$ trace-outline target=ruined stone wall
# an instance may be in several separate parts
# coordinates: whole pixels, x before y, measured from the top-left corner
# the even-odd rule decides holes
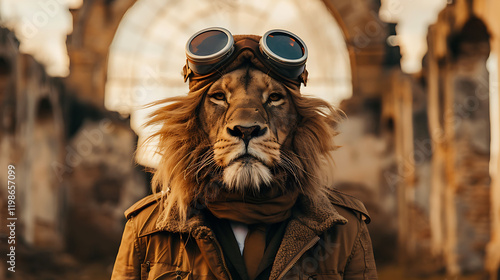
[[[475,16],[473,1],[456,1],[448,5],[439,15],[438,22],[429,28],[428,49],[421,76],[414,76],[410,82],[414,85],[409,88],[401,84],[395,88],[412,95],[413,102],[405,107],[412,112],[412,119],[404,125],[406,114],[394,114],[401,120],[400,131],[410,126],[413,133],[397,139],[403,145],[412,144],[410,153],[397,152],[408,164],[409,173],[399,173],[402,179],[413,178],[399,187],[405,194],[398,195],[399,215],[405,221],[399,224],[400,246],[411,274],[432,275],[444,270],[450,275],[483,272],[487,261],[486,248],[491,239],[491,211],[490,146],[491,136],[490,117],[489,74],[485,64],[490,53],[490,31],[483,20]],[[424,106],[416,106],[419,99]]]
[[[61,191],[61,187],[49,163],[58,160],[62,157],[63,135],[63,125],[59,91],[60,81],[47,76],[42,66],[30,56],[18,53],[17,40],[11,32],[5,29],[1,29],[2,44],[0,48],[0,55],[10,69],[2,79],[5,85],[2,89],[2,129],[1,133],[2,161],[2,166],[6,171],[7,165],[12,164],[16,166],[17,182],[17,212],[21,218],[17,231],[28,244],[58,250],[62,248],[61,213],[57,199]],[[2,187],[2,196],[7,188]],[[2,180],[3,185],[7,180]]]
[[[458,8],[465,7],[457,4],[450,6],[440,14],[439,20],[435,27],[436,32],[429,37],[429,49],[436,49],[444,44],[441,40],[448,39],[445,53],[440,53],[438,49],[430,59],[438,61],[437,72],[428,72],[428,76],[436,75],[439,79],[433,98],[438,100],[439,104],[433,113],[439,116],[438,123],[442,130],[431,131],[442,158],[436,160],[441,162],[441,181],[438,186],[431,186],[441,189],[436,192],[441,194],[441,200],[436,199],[430,213],[431,217],[443,217],[432,225],[433,231],[443,242],[434,241],[432,251],[442,253],[448,272],[452,274],[483,270],[485,259],[485,248],[490,238],[490,179],[489,172],[490,150],[489,91],[488,73],[486,69],[486,60],[490,53],[488,29],[483,22],[470,13],[460,24],[455,21],[461,17],[455,15],[465,13]],[[451,27],[447,33],[439,25]]]
[[[65,79],[49,77],[43,67],[29,55],[19,53],[17,40],[11,31],[0,27],[0,168],[6,172],[1,172],[0,195],[1,218],[6,219],[7,185],[7,165],[15,165],[16,179],[16,242],[19,267],[29,268],[15,275],[20,279],[30,279],[34,275],[44,275],[43,271],[52,271],[58,261],[49,262],[50,256],[63,256],[65,252],[88,261],[106,258],[109,263],[114,258],[125,220],[123,216],[124,210],[147,193],[148,187],[147,177],[142,168],[135,165],[133,158],[138,136],[130,129],[129,121],[114,113],[105,111],[101,108],[78,98],[79,95],[67,89]],[[7,227],[1,227],[0,232],[2,254],[6,255],[8,231]],[[35,265],[41,259],[45,265]]]

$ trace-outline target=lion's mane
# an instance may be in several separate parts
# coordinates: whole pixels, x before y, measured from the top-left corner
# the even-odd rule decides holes
[[[161,127],[156,133],[149,137],[148,142],[154,139],[158,141],[157,151],[160,155],[161,159],[157,167],[153,172],[152,187],[154,193],[163,192],[161,213],[157,223],[159,227],[163,227],[171,216],[176,216],[181,222],[185,222],[193,208],[208,195],[213,195],[222,184],[219,180],[222,173],[221,169],[214,164],[212,146],[198,119],[199,108],[202,104],[207,87],[203,87],[186,95],[169,98],[153,103],[162,107],[155,111],[146,125],[156,125]],[[289,136],[290,145],[286,148],[282,147],[281,152],[282,169],[287,171],[288,175],[289,186],[299,188],[300,193],[310,199],[313,203],[327,197],[331,182],[331,176],[334,166],[332,151],[336,149],[333,139],[336,134],[335,128],[341,114],[327,102],[321,99],[301,95],[298,88],[285,86],[290,95],[299,116],[298,124]]]

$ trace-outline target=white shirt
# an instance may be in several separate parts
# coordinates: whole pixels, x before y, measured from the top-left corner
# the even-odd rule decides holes
[[[230,224],[234,235],[237,241],[240,251],[241,254],[243,255],[244,246],[245,240],[249,230],[247,225],[243,223],[235,222],[230,221]]]

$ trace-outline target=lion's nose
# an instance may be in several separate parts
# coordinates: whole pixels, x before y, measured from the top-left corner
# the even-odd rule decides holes
[[[232,129],[228,127],[227,130],[230,135],[236,137],[240,138],[247,144],[253,138],[259,137],[265,134],[267,130],[267,127],[262,128],[261,126],[257,125],[248,127],[237,125]]]

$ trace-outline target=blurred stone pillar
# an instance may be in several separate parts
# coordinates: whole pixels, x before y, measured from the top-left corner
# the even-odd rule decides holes
[[[486,245],[490,237],[490,178],[489,173],[490,151],[489,81],[489,74],[486,67],[486,62],[490,52],[488,30],[483,21],[471,14],[468,20],[458,31],[449,37],[449,52],[447,56],[446,76],[444,84],[444,126],[446,146],[446,178],[447,184],[445,192],[446,239],[445,252],[446,262],[448,273],[453,275],[470,272],[481,271],[484,267],[485,261],[484,257]]]
[[[444,133],[445,148],[444,169],[445,187],[443,190],[443,206],[442,210],[446,218],[444,220],[444,241],[443,245],[444,259],[446,269],[449,275],[457,275],[461,272],[457,262],[457,217],[455,201],[456,187],[456,176],[459,175],[455,173],[455,154],[456,150],[455,145],[455,123],[454,108],[455,104],[454,99],[454,90],[452,80],[454,74],[450,65],[446,64],[444,69],[443,86],[443,106],[442,113]]]
[[[429,215],[431,238],[430,250],[432,255],[436,257],[441,256],[443,252],[444,233],[442,204],[443,198],[443,192],[445,185],[444,171],[445,149],[443,138],[443,128],[440,114],[442,103],[440,99],[439,80],[440,74],[439,67],[436,55],[435,47],[428,47],[427,68],[424,70],[427,71],[428,101],[428,115],[429,131],[433,154],[431,162],[432,167],[431,180],[431,186],[429,198]],[[436,26],[429,27],[429,33],[428,37],[432,38],[436,37]]]
[[[413,142],[413,104],[412,100],[413,96],[410,77],[399,73],[395,73],[392,77],[392,91],[393,100],[392,104],[394,107],[395,153],[396,161],[398,168],[397,192],[398,206],[398,246],[401,256],[413,258],[416,252],[416,240],[414,236],[415,231],[412,228],[412,219],[411,215],[414,199],[415,168]]]
[[[491,239],[487,246],[486,264],[486,268],[490,274],[490,280],[500,279],[500,139],[499,135],[500,129],[500,113],[497,113],[497,119],[492,121],[492,124],[497,125],[491,129],[496,133],[497,138],[495,143],[492,144],[492,150],[497,152],[492,155],[492,165],[491,174],[492,178],[491,189]],[[496,56],[489,59],[496,59],[496,61],[492,61],[492,65],[496,64],[496,73],[490,73],[497,77],[491,77],[490,81],[495,81],[490,88],[491,90],[490,96],[496,95],[496,103],[492,105],[492,109],[498,111],[500,107],[500,89],[499,85],[500,77],[500,17],[497,16],[500,9],[500,1],[491,1],[483,0],[478,2],[482,2],[481,9],[478,10],[488,23],[492,36],[492,52]]]
[[[429,130],[432,146],[431,188],[429,192],[430,254],[436,261],[438,267],[445,268],[449,276],[483,271],[486,262],[484,249],[490,238],[490,197],[491,193],[489,172],[490,154],[489,76],[485,65],[490,51],[488,29],[482,20],[473,13],[471,2],[458,1],[446,7],[440,14],[437,23],[430,27],[428,38],[429,46],[425,61],[424,75],[427,81]]]
[[[500,118],[497,117],[495,124],[497,125],[496,127],[492,127],[492,130],[496,130],[497,140],[492,145],[493,150],[497,150],[495,154],[492,153],[492,163],[491,174],[492,178],[491,189],[491,239],[487,246],[486,264],[486,268],[490,274],[491,280],[499,279],[500,275],[500,152],[500,142],[498,138],[500,127],[497,127],[500,122]],[[491,89],[493,90],[492,95],[497,95],[497,103],[492,106],[498,113],[498,108],[500,108],[500,90],[498,86],[498,81],[500,81],[500,57],[500,45],[497,39],[497,45],[495,51],[497,61],[493,62],[497,64],[496,69],[497,69],[496,86],[492,86]],[[494,144],[497,148],[493,147]]]

